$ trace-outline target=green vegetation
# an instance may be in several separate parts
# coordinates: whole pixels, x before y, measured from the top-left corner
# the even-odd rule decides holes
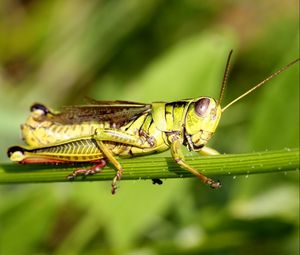
[[[187,161],[190,165],[209,176],[214,175],[225,175],[230,176],[243,175],[262,173],[296,171],[299,167],[299,149],[286,149],[282,151],[260,152],[248,154],[208,156],[204,157],[192,156],[187,157]],[[74,170],[85,167],[88,168],[91,164],[59,165],[22,165],[9,163],[0,165],[0,184],[19,183],[59,182],[70,182],[66,177]],[[121,180],[132,180],[172,178],[194,177],[191,173],[179,167],[174,161],[173,157],[139,157],[130,159],[118,159],[125,170]],[[75,181],[108,180],[112,180],[115,175],[115,170],[112,165],[108,165],[99,174],[85,178],[78,177]]]
[[[234,48],[233,66],[229,78],[223,105],[295,58],[299,56],[298,2],[291,0],[278,2],[272,1],[237,1],[207,2],[186,0],[169,2],[151,0],[143,1],[108,1],[50,0],[38,1],[2,0],[0,7],[0,112],[1,166],[7,171],[19,170],[23,177],[21,166],[10,164],[6,156],[8,146],[22,144],[19,125],[25,121],[30,105],[35,102],[42,102],[55,109],[63,105],[84,103],[84,96],[105,100],[129,100],[145,102],[174,100],[202,95],[217,97],[228,52]],[[299,171],[283,171],[278,173],[218,176],[224,186],[219,190],[211,190],[194,178],[165,179],[163,185],[152,185],[150,181],[123,181],[115,197],[110,194],[110,182],[86,182],[9,185],[0,185],[0,254],[206,254],[210,255],[221,254],[299,254]],[[299,65],[293,67],[225,112],[216,134],[210,142],[210,146],[225,154],[250,153],[264,151],[268,154],[278,150],[294,157],[295,165],[299,156],[299,149],[290,150],[286,148],[299,148]],[[155,161],[170,155],[167,153],[133,160],[133,162]],[[35,174],[44,174],[33,166]],[[61,176],[66,176],[63,169]],[[58,168],[53,174],[58,174]]]

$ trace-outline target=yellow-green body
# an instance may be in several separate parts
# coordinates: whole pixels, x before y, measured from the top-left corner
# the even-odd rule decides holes
[[[110,137],[101,140],[114,155],[129,157],[162,152],[170,148],[170,143],[169,136],[174,133],[181,136],[183,140],[186,132],[192,137],[192,141],[199,146],[204,146],[213,134],[220,118],[221,108],[217,108],[218,117],[213,121],[208,117],[200,119],[194,112],[194,105],[197,99],[166,103],[152,103],[151,110],[130,121],[124,125],[119,127],[115,127],[114,123],[90,121],[72,124],[63,124],[58,122],[52,121],[52,117],[61,113],[50,111],[46,119],[43,111],[39,109],[33,110],[25,123],[21,127],[23,140],[31,148],[39,148],[39,153],[34,152],[35,157],[37,156],[63,159],[67,161],[91,161],[91,155],[85,155],[86,148],[96,149],[94,154],[100,159],[103,155],[92,143],[88,145],[82,146],[76,145],[77,149],[72,151],[63,146],[63,144],[70,144],[74,141],[92,139],[98,131],[110,131]],[[140,139],[142,146],[137,146],[128,140],[120,131]],[[146,138],[141,135],[141,130],[154,141],[154,145],[149,145]],[[55,152],[49,148],[58,145],[64,148]],[[114,135],[119,135],[114,142],[111,140]],[[217,103],[211,103],[214,107]]]
[[[215,131],[221,116],[221,108],[213,98],[201,97],[196,99],[183,100],[169,103],[156,102],[150,105],[128,102],[117,101],[113,102],[100,102],[96,101],[91,105],[67,108],[60,112],[55,112],[40,104],[36,104],[32,106],[30,115],[25,123],[21,125],[22,135],[27,147],[15,146],[8,149],[8,155],[12,161],[26,164],[39,163],[93,162],[98,163],[93,169],[85,170],[80,169],[73,172],[68,178],[72,179],[81,174],[94,174],[104,167],[107,161],[111,162],[118,171],[112,183],[112,194],[116,189],[116,183],[121,177],[123,168],[114,156],[131,157],[162,152],[171,149],[171,153],[175,161],[182,167],[193,173],[200,179],[214,188],[220,187],[220,183],[206,177],[190,166],[185,163],[181,148],[182,144],[192,151],[200,151],[204,154],[217,154],[214,150],[204,147]]]

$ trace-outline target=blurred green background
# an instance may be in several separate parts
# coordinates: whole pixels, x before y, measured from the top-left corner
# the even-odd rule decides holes
[[[120,1],[46,0],[0,0],[0,159],[7,162],[6,149],[11,145],[22,144],[19,126],[26,120],[32,102],[42,102],[54,108],[64,105],[84,103],[84,95],[101,100],[129,100],[145,102],[174,100],[204,95],[218,97],[226,59],[230,49],[234,49],[233,65],[225,94],[224,105],[261,80],[299,55],[299,2],[295,0],[231,1],[207,1],[185,0],[181,1],[135,0]],[[164,180],[163,186],[152,185],[150,181],[122,181],[116,197],[110,195],[110,182],[15,185],[0,186],[0,254],[117,254],[144,255],[167,254],[299,254],[299,173],[276,173],[267,175],[233,176],[220,176],[224,187],[219,190],[211,190],[194,179]],[[299,64],[272,81],[225,112],[218,130],[209,144],[222,153],[237,153],[299,147]]]

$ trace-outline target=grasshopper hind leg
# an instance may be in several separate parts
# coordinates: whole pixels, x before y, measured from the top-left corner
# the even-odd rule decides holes
[[[79,169],[74,170],[72,173],[67,176],[67,179],[72,181],[73,180],[78,176],[82,176],[87,177],[85,176],[93,175],[100,172],[106,165],[106,161],[102,159],[98,161],[97,161],[96,165],[89,168],[85,168]]]
[[[94,140],[99,149],[103,154],[109,163],[110,162],[116,169],[116,173],[112,181],[112,185],[111,183],[112,189],[111,193],[114,194],[116,193],[117,188],[117,184],[121,179],[123,172],[124,171],[122,166],[121,165],[117,160],[112,153],[105,145],[102,141],[98,140]]]

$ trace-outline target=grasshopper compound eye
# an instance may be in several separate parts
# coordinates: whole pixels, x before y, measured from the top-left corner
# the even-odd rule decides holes
[[[198,100],[195,104],[195,111],[198,116],[203,117],[206,115],[207,111],[208,107],[209,109],[210,99],[208,98],[202,98]]]
[[[50,112],[48,108],[42,104],[36,103],[32,105],[30,109],[31,112],[34,112],[41,111],[43,115],[45,115],[49,113]]]

